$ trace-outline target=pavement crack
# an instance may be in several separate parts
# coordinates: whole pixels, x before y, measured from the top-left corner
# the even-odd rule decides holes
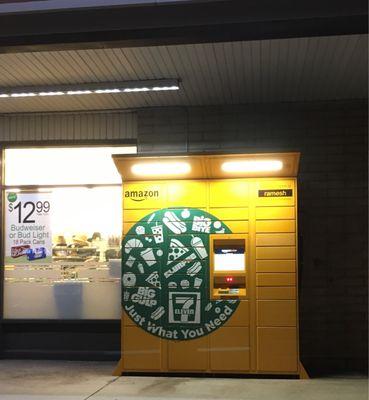
[[[118,378],[119,380],[119,376],[111,380],[91,394],[84,398],[83,400],[87,400],[92,398],[95,395],[100,392],[111,384],[115,382]]]

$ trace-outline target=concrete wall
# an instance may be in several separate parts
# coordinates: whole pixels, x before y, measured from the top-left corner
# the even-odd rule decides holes
[[[363,370],[367,367],[367,221],[367,165],[367,103],[359,101],[351,102],[305,103],[198,108],[174,108],[143,110],[138,113],[138,146],[140,152],[234,151],[238,152],[299,151],[302,153],[299,178],[300,300],[301,357],[310,373]]]

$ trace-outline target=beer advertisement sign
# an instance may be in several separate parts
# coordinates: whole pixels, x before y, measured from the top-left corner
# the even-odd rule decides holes
[[[52,261],[52,236],[50,219],[51,207],[51,193],[35,192],[7,192],[5,200],[5,264],[44,264]]]

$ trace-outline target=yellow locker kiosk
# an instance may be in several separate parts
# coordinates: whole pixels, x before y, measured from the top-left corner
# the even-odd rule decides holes
[[[127,372],[169,373],[278,374],[307,376],[299,358],[297,271],[297,195],[296,178],[299,160],[299,153],[275,153],[271,154],[238,154],[158,156],[112,156],[123,180],[122,300],[121,343],[121,359],[115,371],[116,376]]]

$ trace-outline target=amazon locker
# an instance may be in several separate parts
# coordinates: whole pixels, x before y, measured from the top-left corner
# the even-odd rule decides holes
[[[297,267],[297,176],[299,157],[297,153],[205,155],[144,157],[140,156],[113,156],[123,181],[122,300],[121,359],[115,372],[119,375],[129,372],[170,373],[214,373],[307,375],[299,360],[299,345]]]

